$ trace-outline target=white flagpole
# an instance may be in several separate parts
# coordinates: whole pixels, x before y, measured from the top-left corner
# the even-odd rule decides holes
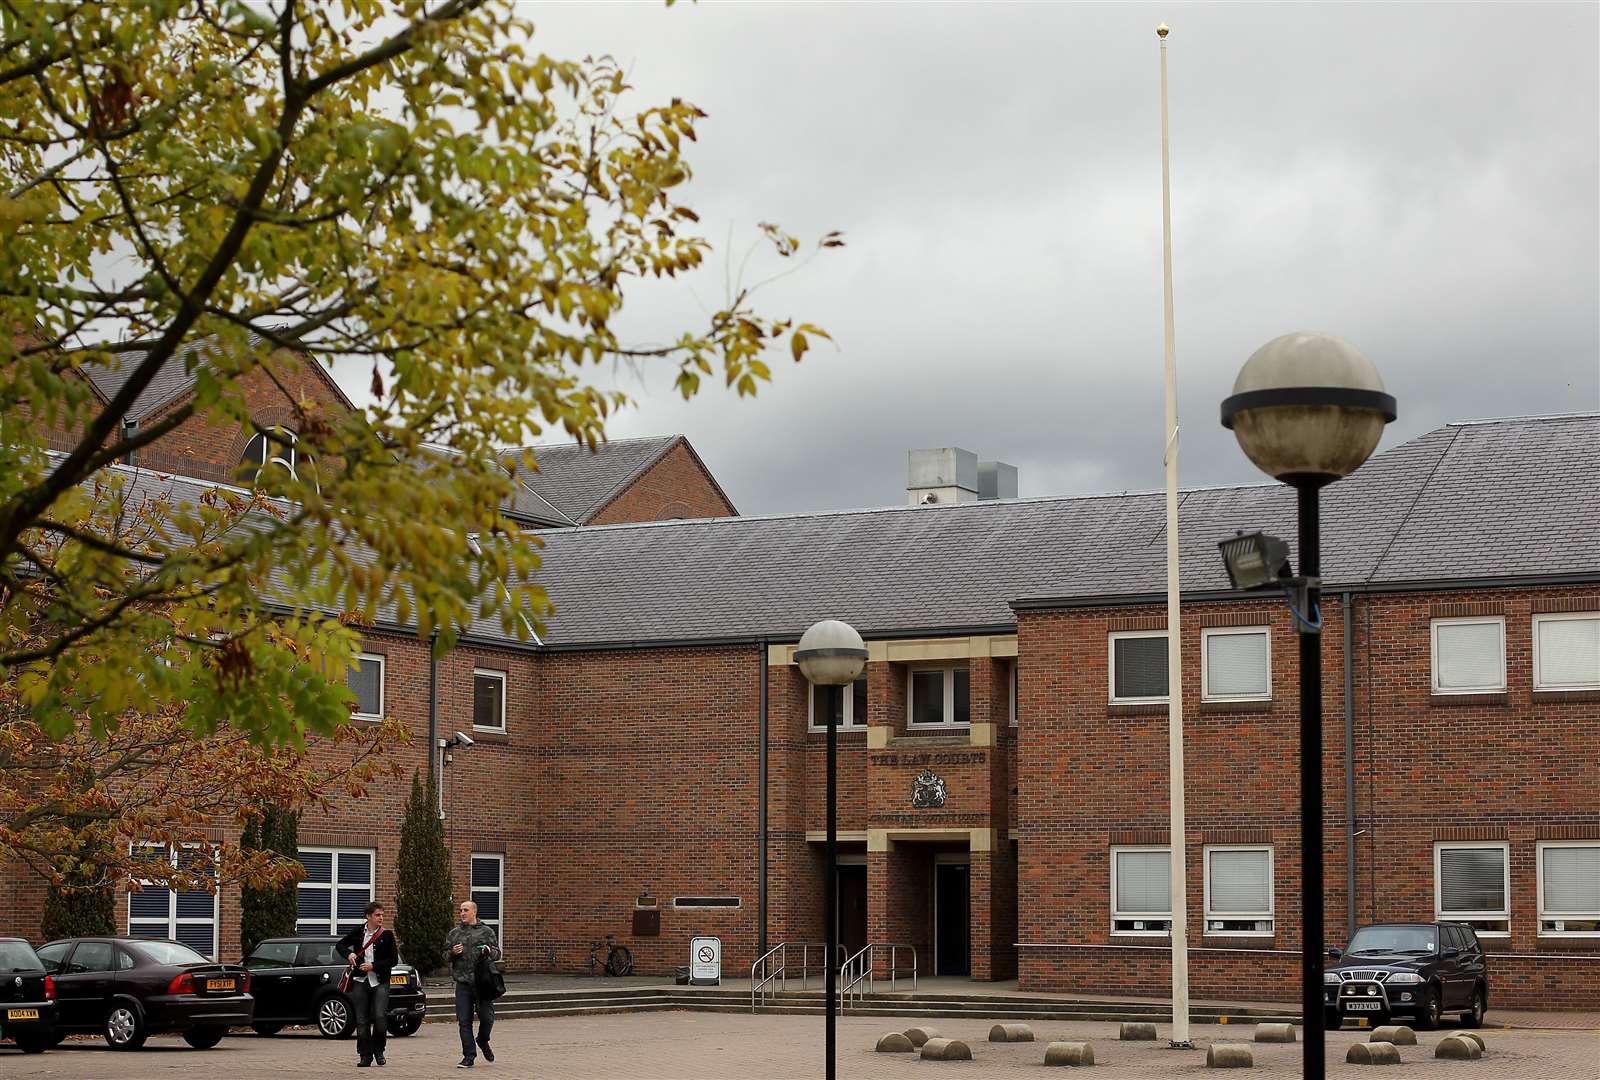
[[[1156,29],[1160,40],[1165,379],[1165,448],[1169,710],[1168,714],[1170,805],[1172,994],[1173,998],[1172,1047],[1192,1047],[1189,1032],[1189,999],[1187,955],[1186,867],[1183,744],[1183,708],[1181,646],[1178,505],[1179,426],[1177,413],[1172,270],[1172,242],[1169,169],[1166,40],[1169,30],[1164,22]]]

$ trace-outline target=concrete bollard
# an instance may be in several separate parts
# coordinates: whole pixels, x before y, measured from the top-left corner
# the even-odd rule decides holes
[[[1044,1062],[1045,1066],[1091,1066],[1095,1063],[1092,1047],[1088,1042],[1052,1042],[1047,1047]]]
[[[1363,1065],[1400,1064],[1399,1051],[1393,1043],[1381,1042],[1353,1043],[1347,1051],[1346,1062],[1350,1064]]]
[[[1476,1060],[1482,1056],[1482,1049],[1477,1042],[1469,1038],[1449,1036],[1438,1042],[1435,1053],[1435,1058],[1459,1060]]]
[[[1208,1068],[1253,1068],[1253,1058],[1250,1046],[1246,1044],[1213,1043],[1208,1047],[1206,1064]]]
[[[898,1032],[890,1032],[879,1038],[874,1051],[881,1053],[893,1053],[914,1052],[916,1048],[907,1036]]]
[[[1450,1033],[1449,1037],[1462,1038],[1475,1042],[1481,1051],[1486,1052],[1487,1048],[1483,1037],[1478,1033],[1474,1031],[1458,1031]]]
[[[1258,1043],[1296,1043],[1296,1030],[1294,1024],[1284,1023],[1263,1023],[1256,1025],[1254,1037],[1254,1041]]]
[[[904,1034],[914,1047],[919,1048],[931,1039],[940,1037],[937,1028],[929,1026],[906,1028]]]
[[[989,1042],[1030,1042],[1036,1039],[1030,1025],[1018,1023],[996,1024],[989,1030]]]
[[[1408,1026],[1400,1025],[1390,1025],[1374,1028],[1369,1038],[1369,1042],[1386,1042],[1398,1046],[1404,1045],[1411,1046],[1418,1045],[1414,1030]]]
[[[921,1059],[941,1061],[972,1060],[972,1054],[967,1044],[959,1040],[940,1038],[931,1038],[921,1046]]]
[[[1157,1036],[1154,1023],[1125,1023],[1120,1026],[1119,1040],[1127,1041],[1155,1040]]]

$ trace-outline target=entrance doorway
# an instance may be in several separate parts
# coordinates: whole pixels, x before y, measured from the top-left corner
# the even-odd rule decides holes
[[[968,976],[971,972],[969,927],[970,909],[970,867],[967,863],[937,862],[934,868],[934,974],[942,976]]]
[[[841,964],[867,945],[868,922],[867,917],[867,866],[863,863],[842,864],[837,867],[837,913],[841,956],[836,961]]]

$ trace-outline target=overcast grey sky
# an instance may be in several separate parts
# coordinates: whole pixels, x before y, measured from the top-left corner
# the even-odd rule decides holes
[[[901,503],[907,448],[955,444],[1018,465],[1023,496],[1161,487],[1162,327],[1157,21],[1173,25],[1169,48],[1177,346],[1186,487],[1259,480],[1216,417],[1240,363],[1261,343],[1291,329],[1322,329],[1347,338],[1372,357],[1401,406],[1385,447],[1457,418],[1600,410],[1600,8],[1594,4],[1404,5],[730,4],[530,4],[543,50],[559,55],[609,52],[632,69],[636,106],[678,94],[706,109],[688,198],[719,251],[714,265],[685,285],[639,293],[625,323],[646,340],[697,319],[720,299],[730,226],[739,258],[763,219],[808,238],[841,228],[850,244],[759,295],[765,311],[811,319],[833,331],[839,346],[776,365],[775,382],[753,403],[713,389],[686,407],[671,395],[669,371],[620,374],[640,405],[613,423],[612,437],[684,431],[745,514]],[[756,259],[750,278],[782,268],[775,258]]]

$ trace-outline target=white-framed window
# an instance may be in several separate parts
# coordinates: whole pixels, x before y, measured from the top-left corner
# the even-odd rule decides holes
[[[1506,688],[1504,633],[1505,625],[1503,616],[1434,619],[1431,623],[1432,693],[1438,695],[1504,692]]]
[[[1600,690],[1600,613],[1581,613],[1541,614],[1533,618],[1534,689],[1544,691]]]
[[[506,704],[507,674],[503,671],[475,669],[473,673],[473,727],[478,730],[505,732],[506,728]]]
[[[1009,664],[1009,725],[1015,728],[1018,724],[1019,664],[1019,659],[1012,659]]]
[[[1205,848],[1204,906],[1205,910],[1205,933],[1209,935],[1271,937],[1274,931],[1274,902],[1273,851],[1270,846],[1220,845]]]
[[[471,856],[470,871],[470,900],[477,905],[478,920],[493,927],[499,940],[504,943],[503,919],[504,881],[505,856],[501,854],[485,854],[475,853]]]
[[[363,653],[358,656],[356,666],[351,669],[347,677],[347,685],[356,698],[355,717],[365,719],[381,719],[383,715],[386,661],[384,655]]]
[[[365,924],[365,905],[374,900],[375,853],[374,849],[356,849],[301,847],[298,858],[306,870],[306,877],[298,884],[296,933],[301,934],[325,934],[342,935]]]
[[[1163,630],[1147,631],[1113,632],[1108,635],[1108,661],[1110,702],[1116,704],[1165,703],[1168,699],[1168,675],[1167,632]]]
[[[1435,845],[1435,914],[1437,919],[1467,923],[1481,936],[1506,936],[1509,932],[1509,846],[1505,841],[1439,843]]]
[[[965,664],[951,666],[921,666],[908,669],[907,686],[908,723],[915,727],[950,726],[968,726],[970,719],[970,668]]]
[[[825,731],[829,713],[833,712],[834,723],[839,729],[867,727],[868,705],[868,676],[863,672],[841,696],[836,687],[815,685],[810,687],[808,702],[808,727],[814,731]]]
[[[1171,903],[1171,853],[1168,847],[1140,846],[1136,847],[1112,847],[1111,852],[1111,932],[1115,935],[1140,936],[1164,936],[1170,932],[1172,918]]]
[[[1600,937],[1600,841],[1545,841],[1537,844],[1539,931],[1540,936],[1580,937]]]
[[[1215,627],[1202,629],[1202,701],[1266,701],[1271,699],[1271,653],[1269,628],[1265,626],[1248,627]]]
[[[138,937],[176,940],[209,958],[216,959],[219,951],[218,930],[218,896],[215,890],[181,890],[141,882],[140,890],[128,892],[128,935]],[[182,870],[199,873],[215,882],[216,874],[216,851],[193,843],[173,849],[166,844],[139,844],[141,856],[164,861]]]
[[[278,426],[271,429],[273,438],[259,432],[250,439],[241,457],[241,468],[252,482],[269,466],[281,468],[294,478],[300,479],[299,472],[312,464],[311,456],[299,447],[297,433],[289,428]],[[307,474],[315,482],[315,469]]]

